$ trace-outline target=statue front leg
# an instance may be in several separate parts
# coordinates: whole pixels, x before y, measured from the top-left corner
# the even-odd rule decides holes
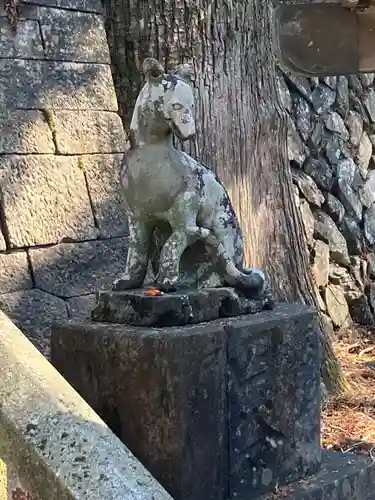
[[[113,282],[113,290],[122,290],[142,287],[146,274],[147,270],[152,232],[152,228],[149,222],[147,221],[129,216],[129,245],[126,266],[124,274],[122,275]]]

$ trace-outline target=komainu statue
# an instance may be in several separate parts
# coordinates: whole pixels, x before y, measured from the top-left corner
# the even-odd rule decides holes
[[[164,292],[172,292],[183,288],[197,289],[219,287],[233,287],[247,296],[260,296],[266,287],[265,273],[258,269],[243,268],[244,250],[243,239],[239,223],[225,188],[213,171],[187,154],[176,149],[173,144],[173,134],[184,141],[194,138],[196,130],[193,111],[194,107],[194,94],[190,81],[191,67],[186,64],[165,75],[162,65],[154,59],[148,57],[142,65],[146,81],[137,99],[130,127],[130,151],[125,155],[121,173],[121,185],[126,204],[129,222],[129,248],[125,273],[114,282],[113,290],[124,290],[142,287],[150,260],[158,289]]]

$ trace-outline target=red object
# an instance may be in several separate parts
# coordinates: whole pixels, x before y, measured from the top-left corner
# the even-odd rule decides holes
[[[146,291],[145,294],[149,295],[154,296],[162,295],[163,294],[160,290],[154,289],[150,289]]]

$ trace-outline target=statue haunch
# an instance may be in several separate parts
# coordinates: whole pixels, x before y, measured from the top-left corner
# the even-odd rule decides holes
[[[114,289],[120,290],[140,287],[144,282],[149,260],[153,258],[154,270],[157,284],[163,291],[170,291],[181,286],[203,287],[214,286],[231,286],[259,295],[265,287],[265,275],[260,269],[243,269],[243,240],[238,221],[226,190],[214,172],[185,153],[178,150],[173,146],[173,133],[181,140],[191,140],[195,134],[195,125],[193,113],[194,101],[193,90],[189,81],[189,65],[179,66],[173,73],[165,74],[159,61],[147,58],[143,66],[146,82],[137,99],[130,127],[131,148],[125,156],[121,172],[121,183],[128,214],[130,238],[125,273],[114,282]]]

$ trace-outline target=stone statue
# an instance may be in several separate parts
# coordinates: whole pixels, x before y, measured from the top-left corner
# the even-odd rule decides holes
[[[227,286],[234,287],[246,295],[257,296],[265,290],[266,280],[263,270],[243,268],[243,239],[240,227],[227,192],[215,173],[210,169],[187,154],[176,149],[173,144],[173,133],[184,142],[195,137],[194,104],[194,94],[190,83],[191,65],[182,65],[169,74],[165,74],[162,65],[154,59],[148,57],[142,65],[146,81],[137,99],[130,127],[130,151],[125,155],[121,173],[121,183],[128,213],[130,240],[125,272],[113,284],[113,290],[124,290],[137,288],[143,285],[149,261],[151,260],[158,288],[166,293],[186,287],[198,289]]]

